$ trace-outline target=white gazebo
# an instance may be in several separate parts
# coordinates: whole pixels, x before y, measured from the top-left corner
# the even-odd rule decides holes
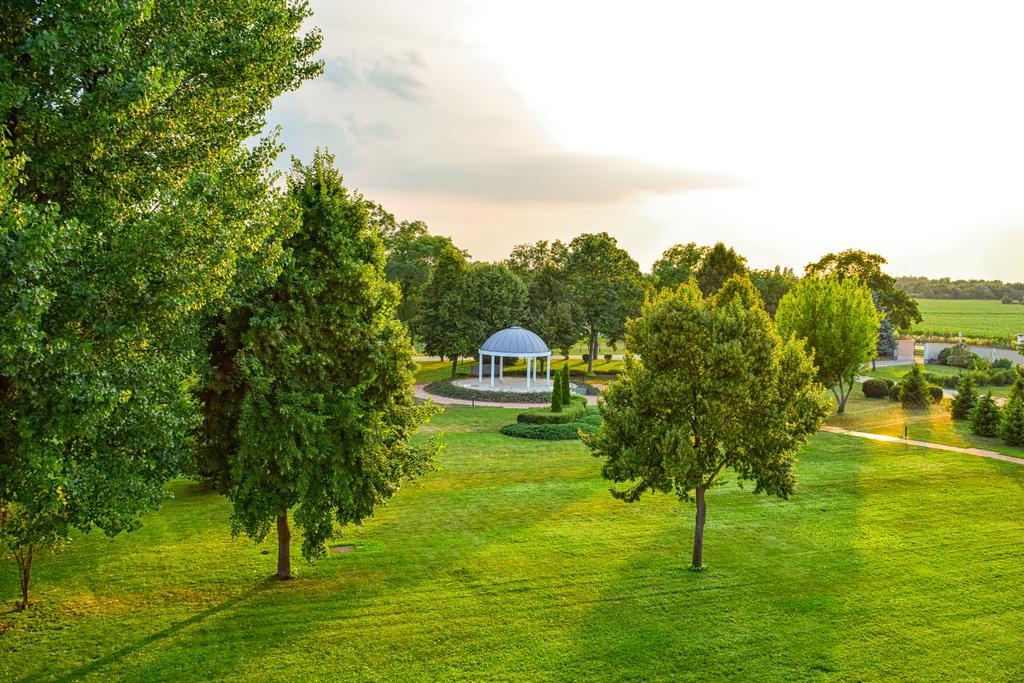
[[[518,326],[514,326],[495,333],[489,337],[479,349],[479,384],[484,385],[483,360],[485,356],[490,356],[490,386],[495,386],[495,375],[494,366],[496,358],[499,365],[498,379],[503,382],[503,361],[505,357],[521,357],[526,359],[526,389],[530,388],[532,383],[537,383],[537,358],[547,358],[545,381],[549,387],[551,383],[550,368],[551,351],[543,340],[530,330]]]

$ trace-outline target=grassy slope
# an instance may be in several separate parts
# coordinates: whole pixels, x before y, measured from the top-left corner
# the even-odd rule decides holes
[[[965,337],[976,338],[990,338],[1000,340],[1013,337],[1020,333],[1024,333],[1024,305],[1005,305],[995,300],[940,300],[918,299],[923,321],[912,328],[911,333],[917,335],[931,335],[955,337],[962,332]]]
[[[29,616],[0,612],[8,630],[1,637],[0,678],[238,679],[370,679],[509,678],[563,680],[571,678],[758,679],[972,678],[1020,679],[1024,674],[1018,643],[1024,624],[1022,470],[1010,464],[826,435],[817,436],[801,460],[801,491],[789,502],[754,496],[731,485],[713,491],[709,504],[705,573],[686,571],[694,510],[663,495],[630,506],[610,499],[595,462],[578,442],[536,443],[496,435],[513,411],[455,408],[438,417],[431,430],[444,429],[450,444],[438,471],[405,490],[364,527],[345,529],[336,540],[357,544],[359,551],[305,566],[298,580],[280,585],[264,578],[273,570],[272,545],[230,539],[225,501],[184,481],[171,487],[177,497],[135,533],[109,540],[92,534],[37,567],[37,607]],[[12,566],[0,567],[0,596],[7,605],[15,598]]]

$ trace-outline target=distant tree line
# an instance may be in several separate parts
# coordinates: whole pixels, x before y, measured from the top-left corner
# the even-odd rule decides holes
[[[1008,283],[998,280],[953,280],[949,278],[934,279],[923,277],[898,277],[895,285],[912,297],[930,299],[970,299],[1001,300],[1005,303],[1024,303],[1024,282]]]

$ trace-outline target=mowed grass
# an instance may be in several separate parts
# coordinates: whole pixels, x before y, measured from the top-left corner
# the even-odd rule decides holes
[[[1015,341],[1017,334],[1024,333],[1024,305],[1007,305],[995,300],[945,300],[919,299],[918,302],[923,321],[917,324],[910,330],[911,334],[922,336],[932,335],[947,337],[955,337],[962,333],[965,337],[1005,342]]]
[[[869,399],[864,397],[858,386],[848,401],[844,415],[834,414],[828,418],[827,424],[851,430],[901,437],[906,435],[908,439],[968,448],[979,448],[1017,457],[1024,458],[1024,448],[1006,445],[1001,439],[984,437],[972,434],[968,420],[952,420],[949,408],[950,399],[945,399],[941,405],[934,405],[922,410],[904,409],[900,403],[884,399]]]
[[[445,434],[448,445],[436,471],[405,489],[364,526],[340,530],[335,541],[356,544],[358,551],[299,566],[299,579],[281,584],[266,579],[275,567],[272,541],[259,546],[229,536],[227,503],[189,481],[173,483],[174,500],[147,518],[141,530],[110,540],[94,534],[79,539],[57,556],[39,559],[35,584],[38,606],[29,614],[0,611],[0,679],[249,680],[719,680],[1022,679],[1024,672],[1019,646],[1024,627],[1023,469],[1008,463],[830,435],[817,435],[800,459],[800,491],[789,501],[753,495],[731,483],[710,493],[705,572],[688,571],[694,510],[670,496],[649,496],[631,506],[611,499],[596,462],[579,442],[537,443],[496,433],[516,412],[492,408],[450,408],[424,432]],[[10,563],[0,568],[0,597],[8,606],[16,597],[16,576]]]

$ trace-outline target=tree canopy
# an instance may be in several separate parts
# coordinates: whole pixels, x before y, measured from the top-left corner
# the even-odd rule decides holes
[[[698,269],[703,259],[710,250],[708,246],[699,246],[695,243],[691,242],[686,244],[677,244],[670,247],[662,253],[661,257],[653,264],[651,273],[654,286],[658,289],[673,289],[695,277]]]
[[[163,500],[165,480],[183,470],[198,417],[194,397],[203,317],[274,280],[282,254],[281,240],[295,228],[294,215],[284,206],[268,169],[278,149],[273,140],[261,138],[272,99],[320,72],[318,32],[302,33],[308,11],[304,4],[273,0],[231,0],[205,5],[181,2],[64,3],[44,1],[7,3],[0,33],[0,131],[2,138],[3,290],[15,293],[0,314],[13,316],[0,377],[3,420],[0,461],[0,516],[5,542],[19,553],[93,525],[110,534],[136,527],[140,515]]]
[[[644,306],[641,316],[628,325],[625,372],[611,384],[601,403],[602,425],[596,434],[583,439],[596,456],[604,459],[603,476],[625,487],[611,489],[613,496],[632,503],[648,491],[674,494],[684,501],[696,500],[697,514],[692,563],[697,569],[703,565],[702,542],[706,514],[705,493],[728,467],[742,480],[754,481],[754,492],[787,497],[796,490],[795,455],[829,412],[811,360],[797,340],[780,338],[749,281],[734,276],[717,297],[704,297],[694,285],[664,291]]]
[[[436,449],[431,445],[412,445],[409,439],[433,408],[412,403],[414,351],[403,326],[396,318],[398,289],[385,281],[385,250],[361,197],[346,190],[329,154],[318,152],[308,167],[296,161],[288,181],[288,196],[301,208],[302,226],[286,243],[289,258],[275,285],[254,296],[237,312],[243,323],[224,327],[216,377],[206,403],[207,415],[234,432],[233,447],[223,454],[227,463],[227,494],[233,504],[233,527],[261,541],[276,523],[279,543],[278,578],[291,577],[289,509],[303,533],[302,554],[310,560],[323,555],[334,524],[358,523],[399,490],[402,481],[423,472]]]
[[[695,275],[698,286],[703,294],[707,296],[716,293],[732,275],[747,275],[746,259],[738,254],[734,249],[718,241],[705,255]]]
[[[589,338],[589,354],[588,371],[592,371],[594,358],[598,353],[598,340],[600,334],[613,343],[623,337],[627,320],[637,315],[644,300],[645,291],[639,267],[626,251],[618,246],[614,238],[604,232],[595,234],[583,234],[570,241],[565,263],[565,271],[574,300],[582,312],[581,320]]]
[[[831,388],[835,396],[839,413],[843,413],[848,398],[854,387],[856,374],[864,364],[870,362],[876,352],[880,314],[876,311],[871,292],[856,278],[843,278],[834,275],[827,277],[808,276],[799,281],[781,300],[776,315],[779,332],[785,336],[794,335],[805,343],[813,355],[818,381]]]
[[[858,279],[868,287],[875,296],[878,308],[887,313],[889,321],[899,330],[906,330],[913,324],[922,320],[917,304],[907,293],[897,287],[895,278],[885,273],[881,268],[888,262],[882,256],[859,250],[848,250],[838,253],[828,253],[817,262],[806,265],[805,275],[825,276],[834,275],[840,279],[853,278]]]

